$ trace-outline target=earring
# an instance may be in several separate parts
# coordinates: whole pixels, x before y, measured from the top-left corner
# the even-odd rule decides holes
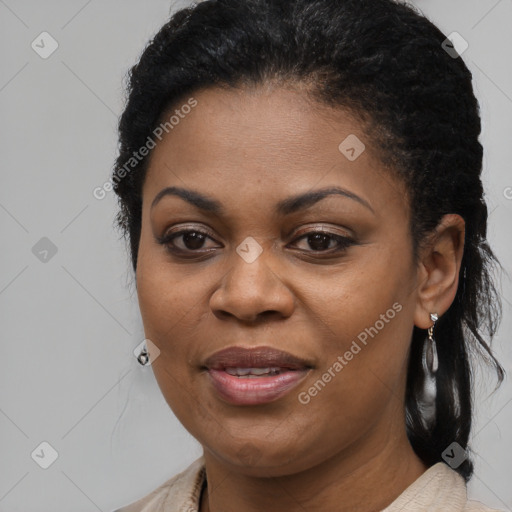
[[[149,355],[145,346],[144,345],[141,351],[137,357],[138,362],[143,366],[147,365],[147,364],[149,361]]]
[[[425,365],[429,372],[433,375],[437,372],[438,366],[438,359],[437,352],[436,343],[433,337],[433,331],[436,323],[438,319],[438,315],[435,313],[431,313],[430,316],[431,320],[435,323],[428,329],[428,338],[426,350],[424,352],[424,357],[426,358]]]
[[[422,364],[425,377],[423,391],[420,401],[423,412],[424,419],[427,422],[426,426],[434,421],[436,412],[436,407],[435,403],[437,391],[436,380],[436,374],[438,367],[438,360],[436,344],[433,334],[434,328],[438,318],[437,313],[431,313],[430,317],[434,324],[428,330],[428,338],[423,346],[422,357]]]

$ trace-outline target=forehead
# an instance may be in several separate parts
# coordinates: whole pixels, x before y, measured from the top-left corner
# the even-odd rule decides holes
[[[393,202],[405,208],[403,191],[399,191],[400,185],[382,165],[372,144],[359,121],[347,111],[328,107],[311,100],[305,91],[280,87],[261,87],[245,89],[209,88],[190,95],[198,103],[191,109],[183,107],[189,98],[185,98],[162,117],[164,122],[174,115],[172,128],[165,133],[152,152],[143,191],[145,202],[151,201],[162,188],[173,185],[204,191],[221,198],[236,193],[239,198],[278,201],[280,198],[329,185],[340,185],[366,198],[372,205],[392,207]]]

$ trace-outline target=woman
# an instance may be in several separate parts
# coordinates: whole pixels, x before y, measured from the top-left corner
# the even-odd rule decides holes
[[[487,210],[480,178],[482,162],[479,112],[467,67],[452,47],[448,53],[445,35],[411,7],[388,0],[208,0],[176,13],[152,40],[131,72],[128,101],[120,122],[120,150],[112,180],[120,201],[119,224],[129,241],[146,341],[139,362],[150,362],[163,395],[177,418],[202,445],[204,456],[150,494],[120,511],[349,511],[492,510],[466,498],[466,484],[474,471],[467,445],[471,424],[471,372],[467,353],[476,349],[490,356],[501,382],[504,372],[488,347],[499,317],[499,300],[490,277],[490,265],[497,262],[486,241]]]

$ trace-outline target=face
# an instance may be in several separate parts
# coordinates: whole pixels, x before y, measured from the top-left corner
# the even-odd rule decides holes
[[[210,455],[239,471],[254,475],[284,475],[311,468],[335,455],[349,454],[383,441],[393,429],[404,429],[403,402],[408,352],[414,321],[416,276],[409,230],[409,211],[403,188],[380,164],[375,150],[358,123],[346,112],[310,102],[304,91],[281,88],[226,90],[211,88],[192,95],[197,103],[193,108],[179,108],[180,118],[153,150],[143,189],[142,227],[136,275],[137,291],[146,336],[160,352],[151,364],[160,389],[176,416]],[[220,370],[232,389],[234,379],[249,387],[230,397],[218,387],[206,360],[220,350],[235,346],[244,348],[267,347],[284,351],[304,362],[305,369],[281,368],[279,377],[296,372],[280,392],[260,392],[256,379],[265,379],[272,391],[274,377],[237,377]],[[339,191],[294,202],[291,198],[326,189]],[[188,196],[160,192],[171,187],[192,191]]]

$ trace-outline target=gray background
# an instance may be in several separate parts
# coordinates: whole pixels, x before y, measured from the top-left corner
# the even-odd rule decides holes
[[[108,511],[145,495],[201,455],[200,446],[180,425],[164,401],[150,368],[141,368],[132,352],[144,338],[128,257],[119,234],[112,229],[117,204],[111,191],[103,201],[93,198],[92,190],[107,181],[116,152],[116,123],[123,106],[123,77],[152,35],[166,20],[170,11],[189,2],[98,0],[46,1],[0,0],[1,75],[0,80],[1,138],[0,226],[2,230],[0,292],[1,359],[0,382],[0,512]],[[512,143],[512,75],[510,65],[512,54],[512,0],[418,0],[413,2],[448,35],[457,30],[470,44],[463,57],[473,73],[483,118],[484,177],[490,214],[489,239],[502,263],[510,271],[512,247],[509,223],[512,215]],[[478,372],[477,415],[471,444],[477,453],[475,475],[469,486],[470,497],[504,510],[512,510],[512,388],[509,378],[492,397],[493,379]],[[501,280],[505,316],[494,345],[505,369],[511,371],[511,281],[505,275]],[[41,58],[30,45],[42,31],[48,31],[60,46],[48,59]],[[45,440],[58,452],[58,459],[47,469],[42,469],[30,455]],[[58,252],[41,253],[48,245],[49,239]],[[40,461],[49,456],[49,451],[39,449]]]

